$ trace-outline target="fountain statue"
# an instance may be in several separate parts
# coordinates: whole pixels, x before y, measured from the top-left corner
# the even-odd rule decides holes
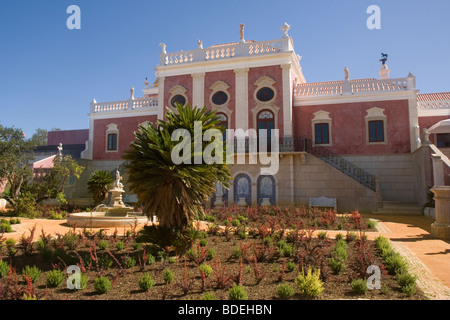
[[[121,182],[122,178],[118,169],[115,171],[115,178],[112,188],[109,192],[111,193],[111,198],[108,205],[100,205],[90,212],[76,213],[70,214],[66,222],[71,226],[99,228],[110,227],[132,226],[136,223],[140,224],[144,224],[149,221],[147,217],[141,213],[133,212],[133,208],[123,203],[122,194],[125,192],[123,183]]]

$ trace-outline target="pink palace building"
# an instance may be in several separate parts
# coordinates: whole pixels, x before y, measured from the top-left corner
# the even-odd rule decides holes
[[[289,25],[281,26],[280,39],[261,41],[245,41],[242,24],[239,42],[203,47],[202,41],[197,41],[196,49],[170,53],[162,43],[153,85],[146,81],[142,97],[135,97],[133,87],[129,99],[111,102],[91,102],[89,115],[90,123],[85,150],[81,152],[81,163],[87,168],[80,180],[70,188],[68,196],[73,203],[88,204],[92,201],[85,185],[90,175],[95,169],[120,170],[124,175],[122,155],[129,146],[139,125],[163,119],[166,108],[173,108],[176,102],[207,107],[216,111],[228,129],[279,129],[279,171],[273,175],[262,175],[260,169],[267,166],[258,160],[256,164],[250,164],[251,153],[244,149],[245,163],[230,166],[233,179],[229,190],[223,190],[220,186],[208,205],[247,205],[268,204],[282,206],[308,204],[311,198],[325,197],[335,199],[338,211],[358,209],[364,212],[400,212],[420,213],[430,187],[437,185],[449,185],[450,162],[446,155],[450,154],[450,115],[450,93],[419,94],[414,75],[405,71],[405,77],[392,78],[384,56],[380,63],[379,78],[351,79],[347,67],[343,68],[343,80],[308,83],[302,71],[301,57],[295,53],[293,39],[288,35]],[[129,192],[124,200],[132,202],[135,197]]]

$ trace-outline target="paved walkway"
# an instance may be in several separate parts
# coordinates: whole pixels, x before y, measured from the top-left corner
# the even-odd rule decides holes
[[[450,300],[450,242],[437,239],[430,235],[432,219],[423,216],[417,215],[389,215],[363,214],[365,216],[379,221],[377,228],[378,232],[368,232],[367,235],[371,240],[380,235],[390,239],[395,249],[402,254],[409,263],[411,268],[411,272],[419,276],[418,284],[431,300]],[[70,229],[65,220],[27,219],[21,217],[21,224],[11,226],[15,232],[3,235],[6,238],[13,238],[17,240],[24,234],[28,236],[32,227],[36,224],[36,231],[33,239],[38,239],[42,229],[47,234],[64,234]],[[118,235],[125,234],[126,230],[132,228],[117,228]],[[328,231],[328,236],[333,237],[340,232],[332,231]],[[111,235],[116,228],[109,228],[104,230]]]

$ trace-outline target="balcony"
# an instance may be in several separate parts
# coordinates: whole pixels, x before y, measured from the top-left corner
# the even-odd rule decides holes
[[[112,112],[121,112],[125,111],[130,112],[136,111],[136,112],[145,110],[157,112],[158,100],[157,98],[137,98],[135,99],[131,99],[119,101],[97,103],[94,99],[91,103],[91,114],[105,113]]]

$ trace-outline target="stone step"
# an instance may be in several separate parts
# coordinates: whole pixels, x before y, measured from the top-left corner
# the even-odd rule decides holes
[[[423,213],[423,208],[417,203],[412,202],[388,201],[384,201],[382,207],[377,209],[379,210],[373,213],[382,214],[413,214],[422,215]]]

